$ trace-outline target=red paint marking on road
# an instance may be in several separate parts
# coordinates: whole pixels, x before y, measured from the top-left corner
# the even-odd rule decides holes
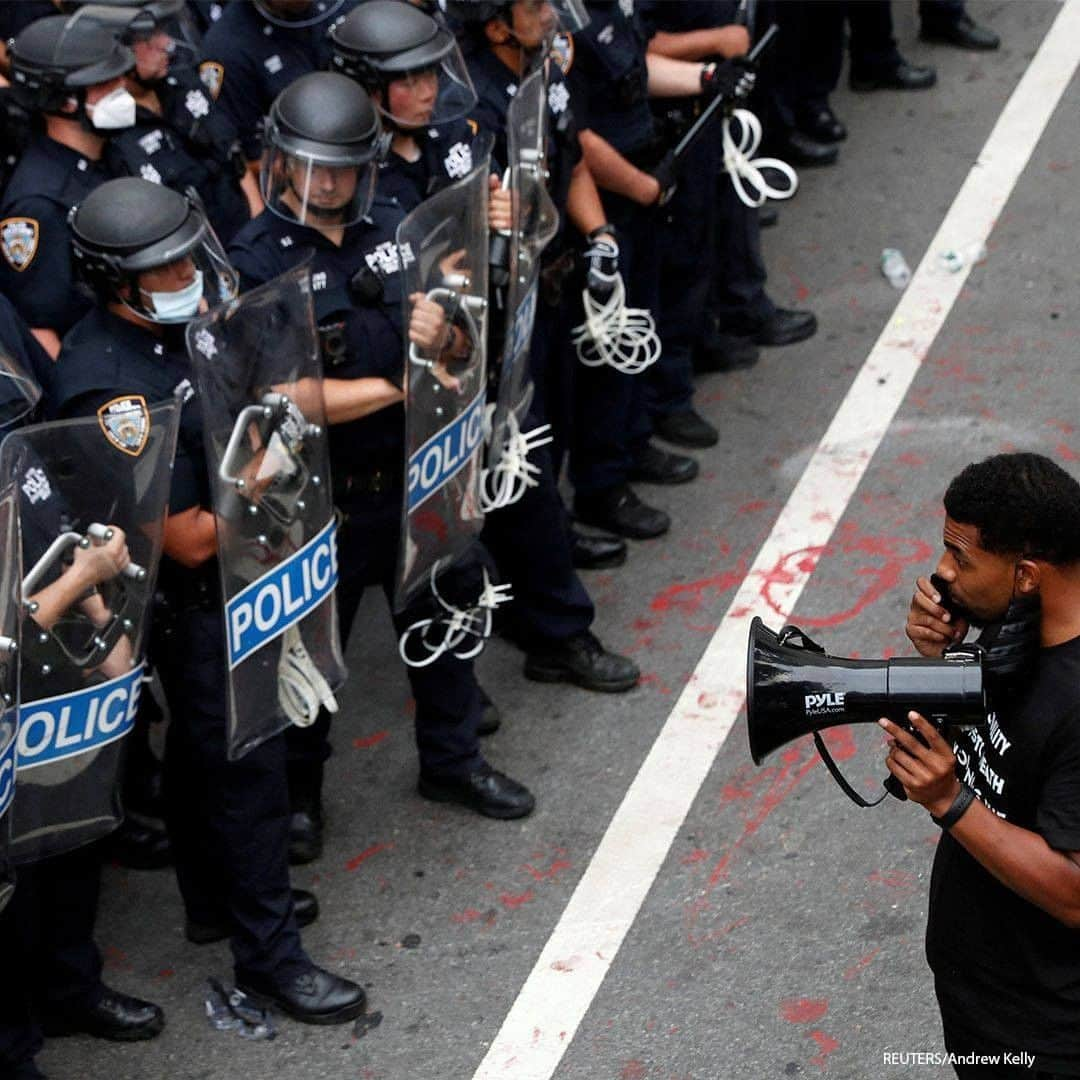
[[[739,564],[735,569],[693,582],[681,583],[670,586],[655,596],[650,604],[650,608],[655,611],[666,612],[677,609],[687,613],[698,612],[707,596],[712,597],[721,595],[737,587],[745,577],[748,570],[744,559],[740,559]]]
[[[818,1020],[827,1013],[829,1004],[827,999],[798,998],[781,1002],[780,1007],[781,1016],[790,1023],[810,1023]]]
[[[1058,443],[1055,449],[1056,454],[1064,461],[1075,461],[1080,460],[1080,456],[1065,443]]]
[[[699,862],[707,858],[709,854],[706,849],[696,848],[681,859],[682,865],[691,865]]]
[[[354,871],[362,864],[374,855],[384,851],[392,850],[395,845],[391,844],[376,843],[346,862],[345,869],[349,871]]]
[[[902,464],[916,468],[925,466],[927,459],[922,456],[910,451],[898,455],[897,461]]]
[[[643,1080],[647,1075],[647,1070],[644,1064],[640,1060],[632,1059],[625,1064],[620,1073],[620,1080]]]
[[[565,859],[555,859],[547,869],[539,869],[530,864],[524,864],[523,869],[531,875],[537,881],[553,879],[562,871],[570,868],[572,865],[570,861]]]
[[[1052,419],[1048,422],[1048,426],[1052,427],[1067,435],[1072,435],[1076,429],[1074,425],[1061,419]]]
[[[552,970],[563,972],[572,972],[574,969],[572,961],[555,960],[550,966]]]
[[[660,620],[653,620],[642,618],[638,618],[631,624],[633,629],[640,631],[652,629],[656,627],[660,624]]]
[[[768,509],[771,504],[766,500],[755,500],[739,506],[736,513],[742,515],[756,513]]]
[[[880,948],[876,948],[869,953],[865,955],[844,971],[842,975],[843,979],[850,981],[856,977],[859,973],[867,967],[880,952]]]
[[[720,928],[699,933],[687,932],[688,943],[695,947],[700,947],[705,944],[714,943],[726,937],[734,931],[746,925],[751,921],[749,916],[745,916]],[[706,903],[702,910],[706,910],[710,906]]]
[[[894,870],[895,871],[876,871],[868,875],[868,881],[896,889],[912,889],[917,883],[917,879],[910,872]]]
[[[701,692],[698,697],[698,706],[702,708],[715,708],[717,704],[717,699],[715,695],[707,692]]]
[[[475,908],[469,908],[459,913],[456,913],[451,916],[453,922],[461,924],[467,924],[475,922],[483,918],[485,913]]]
[[[524,893],[515,895],[508,893],[502,893],[499,898],[501,903],[510,910],[514,910],[535,899],[535,895],[534,891],[530,889]]]
[[[355,748],[364,749],[377,745],[389,737],[389,732],[384,730],[376,732],[368,736],[358,737],[353,740],[353,744]]]
[[[170,968],[163,968],[158,971],[157,978],[164,980],[174,977],[175,973],[174,969]]]
[[[103,951],[104,967],[108,969],[131,969],[131,964],[125,952],[117,947],[112,945],[106,945]]]
[[[671,688],[664,684],[656,673],[642,673],[639,683],[642,686],[655,686],[661,694],[670,695],[672,692]]]
[[[1057,173],[1064,172],[1070,170],[1073,166],[1073,162],[1052,161],[1048,163],[1049,171]]]
[[[816,1066],[824,1068],[829,1055],[840,1047],[840,1043],[835,1039],[820,1030],[810,1031],[810,1035],[822,1052],[810,1059],[810,1063]]]

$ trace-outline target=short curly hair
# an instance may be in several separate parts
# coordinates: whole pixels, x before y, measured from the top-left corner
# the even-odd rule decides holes
[[[978,527],[981,547],[997,554],[1013,554],[1040,559],[1055,565],[1069,565],[1080,561],[1080,483],[1060,466],[1045,456],[1033,453],[1004,453],[968,465],[951,482],[944,496],[945,511],[954,521]]]

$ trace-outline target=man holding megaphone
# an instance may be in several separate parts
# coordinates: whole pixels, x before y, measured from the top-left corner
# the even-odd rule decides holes
[[[912,731],[884,718],[879,723],[891,736],[886,765],[911,800],[926,808],[943,831],[932,870],[926,952],[933,973],[947,1043],[958,1076],[1048,1078],[1080,1076],[1080,483],[1040,454],[999,454],[962,470],[945,493],[944,550],[933,578],[919,577],[907,619],[906,634],[923,657],[939,657],[973,628],[993,628],[985,662],[991,680],[994,655],[1005,656],[987,725],[943,732],[915,711],[907,713]],[[1038,613],[1038,637],[1029,650],[1023,647],[1031,610]],[[981,1055],[997,1056],[997,1065],[967,1063]]]

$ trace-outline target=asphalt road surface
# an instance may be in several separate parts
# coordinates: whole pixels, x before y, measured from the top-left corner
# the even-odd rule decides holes
[[[323,916],[303,934],[313,958],[368,985],[370,1013],[357,1027],[313,1028],[282,1021],[274,1042],[251,1042],[211,1029],[202,1013],[206,977],[230,975],[228,947],[187,945],[173,875],[109,870],[98,931],[110,984],[162,1003],[169,1026],[154,1042],[123,1047],[77,1038],[49,1041],[39,1060],[48,1076],[84,1080],[324,1080],[468,1080],[477,1073],[607,829],[900,297],[877,269],[882,247],[898,247],[916,268],[1062,5],[1042,0],[971,2],[971,12],[1003,34],[1000,53],[970,54],[917,42],[913,5],[894,5],[901,49],[910,60],[937,65],[939,86],[926,93],[835,94],[834,106],[851,130],[837,167],[802,174],[802,189],[765,240],[771,292],[783,305],[812,307],[822,324],[817,337],[792,348],[769,350],[750,372],[701,379],[697,405],[721,430],[720,446],[701,454],[702,476],[691,486],[647,492],[675,521],[667,539],[633,546],[626,567],[586,577],[598,605],[597,633],[638,660],[646,676],[633,694],[610,698],[523,680],[519,652],[495,639],[479,662],[480,676],[501,707],[505,725],[486,747],[491,761],[535,790],[539,808],[524,822],[499,823],[418,798],[409,696],[381,596],[367,597],[348,652],[351,671],[328,773],[328,844],[319,863],[295,869],[294,884],[318,892]],[[923,810],[891,802],[870,812],[848,804],[804,739],[754,768],[741,714],[697,790],[675,769],[657,790],[685,794],[690,809],[658,856],[656,878],[621,880],[618,848],[603,877],[610,898],[637,887],[644,897],[615,955],[600,955],[606,978],[584,991],[568,957],[565,987],[547,998],[570,1027],[536,1031],[482,1073],[531,1080],[705,1080],[813,1076],[860,1080],[952,1076],[945,1066],[885,1063],[887,1052],[941,1052],[941,1031],[922,947],[929,869],[938,833]],[[1006,448],[1036,449],[1080,473],[1074,373],[1078,348],[1076,269],[1080,216],[1076,122],[1080,85],[1071,79],[990,232],[987,259],[972,270],[824,544],[795,542],[756,592],[782,623],[784,582],[808,576],[792,617],[839,655],[884,656],[907,651],[902,629],[912,582],[937,559],[943,486],[967,462]],[[880,731],[862,726],[833,736],[852,777],[869,793],[884,775]],[[713,666],[741,672],[743,653],[732,649]],[[622,840],[627,865],[637,865],[634,828]],[[554,1039],[562,1044],[555,1058],[530,1055]]]

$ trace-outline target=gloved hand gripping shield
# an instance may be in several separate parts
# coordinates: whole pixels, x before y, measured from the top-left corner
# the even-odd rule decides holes
[[[522,81],[509,106],[507,117],[507,138],[513,222],[508,241],[508,275],[505,289],[501,290],[503,331],[499,359],[497,395],[490,421],[486,466],[480,479],[485,512],[512,504],[537,482],[538,468],[528,462],[528,451],[551,441],[547,425],[526,433],[520,429],[534,394],[529,371],[529,348],[535,320],[541,254],[558,229],[558,214],[545,185],[545,158],[548,108],[543,69],[537,69]]]
[[[20,676],[21,690],[17,744],[17,798],[11,806],[11,852],[16,863],[32,862],[76,848],[108,834],[122,820],[118,789],[123,738],[134,725],[143,678],[146,633],[162,541],[180,409],[171,401],[150,407],[141,396],[106,402],[94,417],[29,426],[7,436],[0,450],[0,483],[14,482],[19,500],[22,563]]]
[[[19,699],[19,652],[21,621],[20,596],[22,566],[18,524],[17,489],[13,482],[0,486],[0,550],[5,554],[0,563],[0,912],[4,908],[14,888],[14,869],[10,854],[10,810],[14,796],[16,775],[16,741]]]
[[[227,751],[233,761],[292,724],[313,723],[320,706],[336,712],[334,693],[346,676],[339,640],[334,590],[337,582],[336,538],[318,341],[313,312],[309,266],[305,263],[188,325],[187,341],[202,404],[206,451],[217,523],[218,558],[225,609],[229,713]]]
[[[427,199],[398,225],[397,240],[406,289],[404,323],[410,329],[406,339],[406,483],[395,606],[400,611],[428,587],[440,595],[435,579],[466,553],[484,525],[479,490],[486,393],[486,343],[488,320],[488,186],[490,141],[481,138],[473,147],[475,167],[465,178]],[[484,616],[498,594],[486,587],[479,605],[462,609],[443,602],[444,615],[413,628],[421,640],[415,652],[403,638],[402,653],[408,663],[429,662],[433,652],[478,650],[491,624]]]

